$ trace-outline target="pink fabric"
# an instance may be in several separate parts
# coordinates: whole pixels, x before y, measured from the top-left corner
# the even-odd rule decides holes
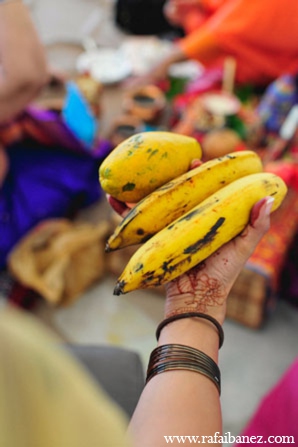
[[[270,437],[270,446],[281,445],[281,436],[294,436],[294,446],[298,441],[298,357],[288,369],[279,381],[269,393],[262,400],[255,414],[241,435],[242,436],[257,436],[263,436],[262,441],[269,443],[268,438]],[[251,443],[240,443],[235,446],[246,445],[251,445]],[[275,441],[273,437],[277,437]]]

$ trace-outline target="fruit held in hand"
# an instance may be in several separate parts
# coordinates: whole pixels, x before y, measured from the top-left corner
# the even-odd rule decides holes
[[[121,201],[136,203],[156,189],[171,180],[188,171],[192,160],[201,158],[202,154],[200,145],[196,139],[171,132],[153,131],[149,132],[138,133],[129,138],[116,147],[106,158],[100,166],[99,174],[99,178],[102,189],[107,193]]]
[[[172,180],[151,193],[138,203],[129,213],[116,228],[114,232],[110,237],[107,243],[106,251],[116,250],[130,245],[143,243],[148,240],[155,234],[166,226],[217,191],[228,184],[237,179],[253,173],[262,172],[262,162],[258,155],[252,151],[241,151],[208,161]]]
[[[249,222],[251,209],[256,202],[267,196],[274,196],[272,211],[276,210],[281,204],[287,192],[287,187],[281,178],[273,174],[262,172],[245,176],[220,189],[188,212],[177,219],[156,234],[139,248],[130,259],[118,280],[113,293],[117,295],[139,289],[143,289],[162,285],[176,278],[207,258],[223,245],[241,233]]]

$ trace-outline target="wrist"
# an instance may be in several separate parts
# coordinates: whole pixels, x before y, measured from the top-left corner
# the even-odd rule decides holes
[[[161,331],[158,343],[159,346],[171,343],[183,344],[200,350],[204,352],[212,358],[216,362],[218,361],[219,341],[218,333],[216,327],[210,321],[200,318],[192,317],[173,321],[165,326]]]
[[[194,269],[189,272],[166,284],[165,319],[173,315],[183,314],[191,312],[197,312],[206,314],[216,319],[218,323],[222,325],[225,319],[226,311],[226,302],[229,291],[221,279],[218,279],[209,275],[208,272],[204,273],[198,267],[198,271]]]
[[[216,385],[220,396],[221,388],[221,376],[219,368],[216,362],[209,356],[205,353],[197,349],[185,345],[173,343],[159,346],[153,350],[150,356],[146,378],[146,385],[155,376],[167,371],[186,370],[204,375]]]
[[[225,298],[222,304],[218,306],[206,305],[202,304],[200,307],[199,303],[195,306],[192,305],[186,306],[184,301],[181,305],[177,302],[170,300],[166,302],[164,318],[168,318],[172,316],[172,315],[176,315],[183,314],[191,312],[199,312],[208,315],[213,318],[221,325],[224,323],[226,314],[226,309]]]

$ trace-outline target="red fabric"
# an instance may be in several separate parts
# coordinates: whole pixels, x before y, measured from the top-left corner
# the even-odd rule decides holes
[[[197,30],[199,26],[203,25],[207,21],[211,15],[219,9],[227,0],[198,0],[197,7],[195,6],[189,7],[187,12],[186,7],[183,11],[183,1],[181,4],[181,11],[179,11],[180,16],[182,16],[182,25],[186,34],[190,33]]]
[[[188,57],[197,59],[206,64],[211,63],[206,54],[213,54],[220,50],[221,54],[217,59],[217,63],[223,57],[230,55],[236,58],[237,65],[236,80],[241,83],[248,82],[265,85],[285,73],[293,74],[298,72],[298,0],[261,0],[227,0],[214,13],[199,29],[179,41],[178,44]]]
[[[265,274],[269,279],[271,289],[276,293],[279,285],[280,277],[286,258],[294,239],[298,226],[298,196],[296,191],[291,188],[289,188],[286,198],[279,209],[272,214],[271,222],[271,226],[268,232],[264,235],[247,264],[253,270]]]

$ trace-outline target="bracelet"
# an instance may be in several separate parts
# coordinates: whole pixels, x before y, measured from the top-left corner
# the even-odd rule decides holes
[[[157,347],[153,350],[150,356],[146,379],[146,384],[155,376],[166,371],[181,370],[187,370],[197,372],[206,376],[215,384],[220,394],[221,390],[221,378],[220,371],[217,364],[215,363],[213,359],[203,352],[188,346],[177,344],[168,344]]]
[[[190,313],[186,313],[174,315],[167,318],[160,323],[157,328],[156,333],[156,338],[158,342],[160,335],[162,329],[167,325],[172,322],[180,319],[187,318],[196,317],[205,319],[209,321],[214,324],[218,332],[219,338],[219,348],[221,348],[223,344],[224,340],[224,333],[222,327],[218,321],[214,318],[209,315],[203,313],[195,312],[188,312]]]

